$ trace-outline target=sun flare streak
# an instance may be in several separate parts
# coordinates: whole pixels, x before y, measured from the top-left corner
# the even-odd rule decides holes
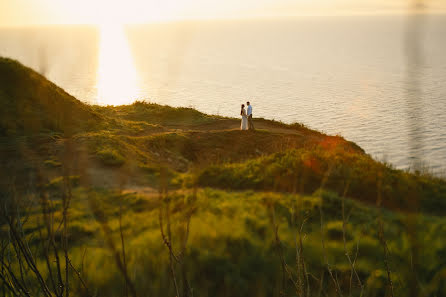
[[[126,38],[123,26],[119,25],[107,24],[100,27],[99,60],[97,74],[97,94],[98,104],[103,105],[119,105],[132,103],[139,96],[138,76],[134,64],[128,42]]]

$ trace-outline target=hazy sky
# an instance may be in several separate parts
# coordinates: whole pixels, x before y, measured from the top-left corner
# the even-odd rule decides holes
[[[154,21],[190,18],[236,18],[266,16],[319,15],[327,15],[375,13],[398,13],[405,12],[413,1],[409,0],[0,0],[0,26],[9,26],[39,24],[101,24],[109,22],[126,23],[142,23]],[[431,0],[425,1],[428,12],[446,12],[446,0]]]

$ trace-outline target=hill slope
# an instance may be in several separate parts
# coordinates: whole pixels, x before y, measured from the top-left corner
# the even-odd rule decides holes
[[[33,70],[24,66],[16,61],[9,59],[0,57],[0,136],[13,135],[22,135],[48,131],[54,131],[61,132],[71,135],[76,132],[99,124],[102,118],[89,107],[70,95],[60,88]]]

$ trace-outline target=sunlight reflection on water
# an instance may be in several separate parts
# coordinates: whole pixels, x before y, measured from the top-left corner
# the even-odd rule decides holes
[[[103,105],[117,105],[128,104],[134,101],[139,95],[138,77],[125,33],[123,27],[118,25],[103,25],[100,30],[99,60],[97,74],[97,103]]]

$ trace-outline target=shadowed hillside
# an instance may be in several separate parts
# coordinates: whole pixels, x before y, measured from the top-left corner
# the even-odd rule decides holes
[[[61,132],[70,135],[78,131],[89,129],[101,123],[101,116],[91,110],[92,109],[68,94],[63,90],[33,70],[13,60],[0,57],[0,136],[13,135],[21,135],[52,131]]]
[[[357,145],[338,136],[329,136],[299,124],[290,125],[263,119],[254,119],[256,131],[239,131],[240,119],[207,115],[190,108],[176,108],[143,102],[122,106],[90,106],[80,102],[32,70],[12,60],[1,58],[0,63],[0,131],[1,264],[2,290],[17,296],[337,296],[405,296],[443,296],[446,292],[442,280],[445,273],[445,237],[446,181],[422,172],[405,172],[373,159]]]

